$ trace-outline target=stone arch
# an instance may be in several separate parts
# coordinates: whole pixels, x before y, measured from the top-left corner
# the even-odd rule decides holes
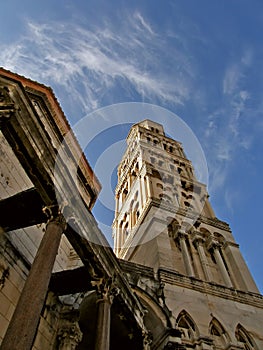
[[[164,307],[159,304],[156,299],[156,296],[151,289],[144,290],[138,287],[135,288],[136,294],[141,302],[145,309],[144,323],[146,328],[149,332],[152,338],[152,342],[151,346],[154,348],[158,348],[160,340],[164,341],[166,336],[168,335],[167,332],[168,329],[172,329],[172,324],[170,318],[170,312],[167,307]]]
[[[211,233],[208,229],[204,227],[200,227],[199,230],[205,238],[208,238],[211,234]]]
[[[215,346],[225,348],[228,343],[230,342],[230,338],[228,334],[222,324],[214,317],[213,318],[210,323],[209,328],[209,332],[213,339]]]
[[[167,217],[166,222],[167,220],[167,224],[168,234],[170,237],[174,237],[178,230],[179,230],[180,226],[180,224],[177,219],[176,219],[172,217]]]
[[[178,329],[180,330],[182,334],[182,338],[188,341],[194,342],[193,341],[198,338],[199,334],[199,332],[196,324],[190,315],[186,310],[182,310],[179,314],[176,320],[176,324]]]
[[[225,239],[223,235],[217,232],[214,232],[213,235],[217,240],[218,242],[223,243],[225,242]]]
[[[117,349],[120,343],[125,350],[142,349],[143,347],[143,340],[136,322],[123,302],[117,297],[113,299],[110,312],[110,349]],[[95,345],[97,329],[98,309],[98,301],[99,297],[96,291],[90,291],[85,296],[80,305],[79,311],[80,315],[79,320],[79,325],[83,335],[82,339],[77,348],[79,350],[94,349]]]
[[[235,334],[237,341],[243,345],[244,350],[258,350],[258,349],[253,339],[247,330],[240,324],[238,324],[236,328]]]

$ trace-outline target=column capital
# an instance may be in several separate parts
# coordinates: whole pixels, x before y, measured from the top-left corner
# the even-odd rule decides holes
[[[208,250],[213,249],[213,250],[218,249],[219,249],[221,245],[215,238],[216,237],[210,236],[209,237],[206,241],[206,245]]]
[[[11,117],[15,112],[15,106],[14,102],[11,98],[10,96],[8,87],[0,85],[0,123],[2,123],[5,121],[9,120]]]
[[[180,239],[186,239],[188,235],[185,231],[179,230],[177,233],[177,237]]]
[[[199,244],[203,244],[205,241],[204,237],[202,236],[201,232],[200,232],[196,230],[194,231],[193,231],[191,235],[192,241],[195,246],[198,246]]]
[[[47,217],[47,225],[50,223],[55,223],[62,227],[63,231],[65,231],[67,226],[66,220],[60,210],[59,206],[57,205],[49,205],[51,206],[47,206],[42,209],[45,214]]]
[[[115,285],[112,278],[103,278],[98,281],[94,281],[93,284],[94,285],[96,286],[97,296],[98,294],[98,301],[96,302],[104,301],[108,301],[111,305],[114,299],[120,292],[119,288]]]
[[[59,350],[75,349],[80,342],[81,342],[82,338],[83,335],[81,331],[78,323],[79,317],[79,312],[76,310],[71,310],[67,308],[62,311],[61,325],[59,329],[57,337],[59,342]]]

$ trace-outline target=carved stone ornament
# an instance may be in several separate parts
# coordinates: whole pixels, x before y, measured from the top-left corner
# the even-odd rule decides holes
[[[71,307],[65,306],[63,310],[61,315],[62,317],[60,322],[61,322],[57,336],[58,342],[59,342],[58,349],[61,350],[74,350],[81,341],[83,336],[78,323],[79,317],[79,313],[77,310],[73,310]]]
[[[97,295],[98,293],[99,300],[106,300],[112,303],[114,298],[115,297],[119,294],[120,290],[119,289],[114,283],[112,278],[107,278],[109,279],[102,279],[99,281],[95,281],[91,284],[96,285]]]
[[[58,333],[58,337],[59,345],[58,349],[61,350],[66,350],[70,349],[71,350],[75,349],[82,339],[82,333],[79,326],[77,322],[72,322],[68,321],[68,324],[61,327]]]
[[[67,226],[66,221],[59,208],[57,205],[52,205],[43,208],[43,211],[46,215],[48,219],[47,224],[47,225],[52,222],[62,226],[63,230],[64,231],[65,231]]]
[[[5,86],[1,86],[0,84],[0,122],[2,122],[5,120],[7,120],[14,114],[15,110],[15,105],[9,94],[9,91],[7,87]]]
[[[147,333],[145,330],[142,332],[143,340],[143,349],[146,350],[150,350],[150,345],[152,344],[153,338],[152,333],[148,331]]]
[[[9,268],[3,260],[0,260],[0,290],[4,287],[6,279],[9,277]]]

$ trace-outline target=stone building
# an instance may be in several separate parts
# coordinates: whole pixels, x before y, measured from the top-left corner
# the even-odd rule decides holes
[[[263,349],[263,301],[230,230],[229,225],[216,217],[209,202],[206,186],[196,179],[191,162],[186,158],[181,144],[165,135],[162,125],[145,119],[132,127],[127,138],[127,149],[119,166],[118,173],[118,184],[116,190],[116,213],[113,226],[114,232],[115,252],[118,258],[126,260],[122,265],[128,276],[131,285],[143,301],[151,316],[145,318],[146,324],[152,335],[151,349]],[[180,331],[180,340],[172,338],[175,331]]]
[[[100,185],[82,152],[51,89],[43,85],[0,68],[0,147],[1,151],[0,202],[0,350],[60,350],[177,349],[262,349],[263,301],[234,240],[228,225],[216,218],[209,203],[206,187],[196,180],[191,163],[187,160],[179,143],[165,136],[162,126],[147,120],[133,126],[127,138],[128,146],[119,168],[119,179],[116,191],[116,216],[113,224],[116,255],[106,241],[90,211],[100,190]]]

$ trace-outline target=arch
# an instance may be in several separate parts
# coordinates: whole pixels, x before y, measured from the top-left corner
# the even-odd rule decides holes
[[[180,330],[182,334],[182,338],[186,339],[184,340],[192,341],[198,338],[199,334],[199,332],[196,324],[193,319],[186,310],[182,310],[179,314],[176,320],[176,324],[178,329]]]
[[[203,227],[200,227],[199,230],[201,234],[202,232],[203,237],[208,238],[210,235],[211,237],[211,232],[207,229]]]
[[[144,318],[144,323],[147,329],[150,333],[152,338],[152,342],[151,347],[155,348],[156,345],[159,344],[161,338],[167,333],[167,329],[172,329],[172,324],[170,318],[171,317],[170,312],[166,306],[162,307],[159,303],[154,300],[156,297],[153,291],[145,285],[145,290],[137,286],[135,288],[135,292],[140,301],[146,310]]]
[[[224,347],[230,342],[230,338],[228,334],[225,330],[225,329],[219,321],[214,317],[211,321],[209,327],[209,331],[214,341],[214,344],[219,347]]]
[[[163,189],[163,185],[161,183],[157,182],[156,185],[156,187],[161,189],[162,191]]]
[[[225,239],[223,235],[217,232],[214,232],[213,234],[215,238],[216,238],[218,242],[223,243],[225,242]]]
[[[238,341],[243,345],[244,349],[245,350],[255,350],[259,349],[257,348],[253,339],[246,329],[240,324],[238,324],[236,328],[235,334],[237,341]]]
[[[143,340],[136,322],[135,318],[121,299],[114,298],[110,310],[110,349],[117,349],[120,343],[125,350],[142,349],[143,347]],[[77,348],[78,350],[95,349],[96,335],[97,331],[98,309],[98,300],[100,297],[96,291],[91,291],[86,294],[79,307],[79,325],[83,335],[82,339]]]

